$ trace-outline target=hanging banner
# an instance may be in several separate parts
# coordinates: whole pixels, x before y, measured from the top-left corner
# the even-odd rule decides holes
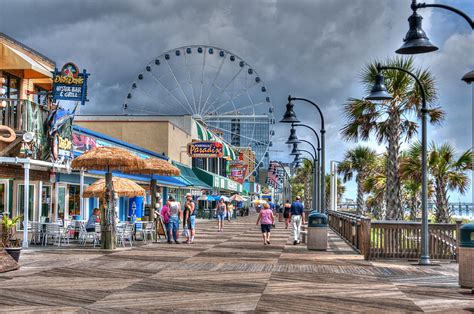
[[[188,144],[188,155],[193,158],[219,158],[223,157],[224,153],[223,145],[218,142],[202,141],[196,141]]]
[[[242,184],[243,182],[244,184],[247,169],[247,165],[241,162],[236,162],[234,163],[229,163],[229,174],[228,176],[230,179]]]
[[[64,64],[59,72],[57,68],[53,73],[53,101],[62,100],[75,101],[80,102],[83,106],[87,100],[87,80],[89,75],[84,68],[83,73],[79,73],[78,67],[72,62],[67,62],[69,63]]]

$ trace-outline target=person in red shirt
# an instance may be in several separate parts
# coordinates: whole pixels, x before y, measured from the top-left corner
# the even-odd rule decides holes
[[[168,244],[171,244],[171,240],[169,224],[170,211],[169,206],[169,201],[167,201],[165,205],[162,208],[160,213],[163,220],[164,225],[165,225],[167,241]]]

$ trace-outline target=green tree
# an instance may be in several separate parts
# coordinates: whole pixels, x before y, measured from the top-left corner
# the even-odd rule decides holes
[[[433,178],[435,190],[435,197],[436,209],[435,218],[437,222],[446,223],[450,222],[449,200],[448,191],[457,191],[463,195],[469,187],[470,180],[467,172],[473,169],[473,152],[470,150],[465,151],[459,158],[456,158],[454,147],[447,142],[439,146],[433,143],[429,155],[428,162],[430,171]]]
[[[385,192],[386,212],[386,219],[392,220],[403,219],[403,210],[401,204],[399,168],[400,147],[402,139],[409,140],[417,132],[418,126],[417,119],[420,115],[421,103],[421,93],[414,79],[404,72],[396,70],[386,70],[384,73],[386,86],[393,99],[388,101],[374,102],[363,99],[351,98],[345,106],[344,111],[346,119],[346,123],[341,130],[343,137],[348,140],[367,140],[374,134],[379,143],[387,142],[387,159]],[[427,102],[429,106],[430,123],[440,123],[444,117],[444,112],[438,107],[430,106],[437,98],[434,78],[430,72],[414,66],[414,59],[410,57],[397,57],[380,62],[385,65],[398,67],[414,73],[419,79],[424,88]],[[362,71],[361,81],[368,95],[375,81],[378,60],[367,65]]]
[[[376,157],[376,151],[368,147],[362,146],[358,146],[354,148],[346,151],[343,161],[339,164],[338,169],[338,173],[343,175],[343,181],[346,182],[352,179],[352,178],[356,172],[357,194],[357,213],[360,214],[363,212],[364,206],[364,181],[369,173],[372,166],[375,161]]]
[[[293,194],[295,195],[301,195],[305,208],[311,208],[312,196],[312,164],[309,160],[305,159],[303,162],[303,166],[297,169],[294,177],[293,177],[291,182]]]
[[[455,156],[455,150],[450,144],[446,143],[439,146],[432,142],[428,155],[428,170],[431,177],[428,181],[428,196],[430,197],[434,194],[436,206],[435,218],[437,222],[444,222],[448,223],[450,219],[448,191],[456,190],[462,194],[466,192],[470,182],[467,171],[472,170],[472,166],[473,154],[471,150],[465,151],[457,160]],[[415,142],[410,147],[402,156],[400,166],[400,173],[402,178],[405,182],[405,186],[412,199],[408,202],[414,212],[410,216],[414,218],[421,205],[421,143]]]
[[[385,154],[376,158],[364,182],[364,192],[370,194],[367,198],[366,205],[369,212],[375,219],[380,220],[385,216],[385,197],[386,175],[387,155]]]

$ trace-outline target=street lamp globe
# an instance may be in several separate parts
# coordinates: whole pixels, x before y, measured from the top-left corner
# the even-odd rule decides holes
[[[379,71],[376,76],[374,85],[372,88],[370,94],[364,99],[375,101],[391,100],[393,98],[388,92],[386,87],[384,83],[384,78],[383,74]]]
[[[426,53],[438,50],[438,47],[437,47],[431,43],[422,28],[422,16],[413,11],[413,14],[408,18],[409,24],[409,29],[404,39],[403,38],[404,44],[395,53],[402,54],[415,54]]]
[[[286,110],[285,112],[282,120],[279,121],[282,123],[299,123],[300,121],[296,116],[296,115],[293,109],[294,106],[291,102],[291,98],[290,95],[288,98],[288,102],[286,106]]]
[[[289,144],[300,143],[300,141],[297,136],[296,134],[296,130],[292,125],[292,128],[290,130],[290,134],[288,139],[285,143],[285,144]]]
[[[292,151],[291,149],[290,155],[296,156],[297,154],[298,156],[302,154],[301,153],[298,149],[298,147],[297,143],[294,143],[293,146]]]
[[[474,80],[474,70],[472,71],[471,71],[467,73],[463,76],[461,80],[462,80],[468,84],[471,84]]]

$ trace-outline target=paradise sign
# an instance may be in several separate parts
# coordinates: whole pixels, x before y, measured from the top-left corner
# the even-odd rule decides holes
[[[223,146],[220,142],[200,141],[196,141],[188,144],[188,155],[193,158],[218,158],[223,157]]]
[[[87,79],[89,75],[85,69],[80,74],[78,68],[73,62],[69,62],[64,64],[60,72],[56,68],[54,72],[53,71],[54,76],[53,81],[53,101],[62,100],[77,101],[84,105],[87,100]]]

